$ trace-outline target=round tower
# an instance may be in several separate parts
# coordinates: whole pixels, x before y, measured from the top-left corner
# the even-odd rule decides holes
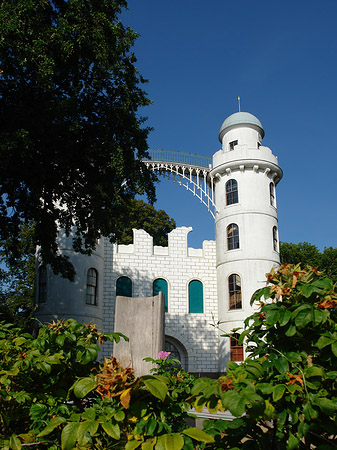
[[[35,315],[42,323],[50,322],[54,320],[62,319],[73,318],[80,322],[89,323],[95,323],[98,328],[102,329],[103,325],[103,287],[104,265],[104,239],[99,239],[95,248],[90,257],[73,251],[72,244],[72,236],[66,236],[63,230],[60,230],[58,240],[59,252],[63,255],[68,256],[75,269],[76,273],[75,278],[73,282],[54,274],[50,266],[40,266],[38,254],[37,257],[37,265],[35,287],[36,307],[37,307]]]
[[[250,301],[253,292],[265,284],[265,274],[280,263],[279,253],[278,226],[275,187],[282,177],[282,170],[278,165],[278,161],[269,148],[262,145],[264,130],[260,121],[250,113],[238,112],[228,117],[221,126],[219,136],[222,147],[213,157],[213,167],[212,174],[215,179],[215,200],[216,206],[215,229],[217,256],[216,265],[217,269],[219,320],[223,323],[221,328],[228,332],[237,327],[242,327],[243,322],[253,311]],[[243,356],[243,350],[235,346],[235,341],[228,339],[221,340],[219,371],[225,370],[226,362],[232,359],[240,360]]]

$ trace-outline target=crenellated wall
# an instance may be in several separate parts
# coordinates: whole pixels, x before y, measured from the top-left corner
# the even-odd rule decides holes
[[[164,278],[168,284],[168,311],[165,315],[165,333],[169,341],[174,343],[182,353],[187,353],[183,357],[188,366],[188,370],[192,372],[218,372],[218,332],[210,324],[218,318],[216,267],[216,249],[214,241],[204,241],[201,249],[189,248],[187,241],[188,233],[192,231],[192,227],[179,227],[168,234],[168,247],[153,246],[153,238],[143,230],[133,230],[133,244],[127,245],[114,244],[110,250],[106,249],[105,264],[104,304],[105,330],[112,329],[112,319],[114,312],[117,279],[121,276],[128,276],[132,281],[132,297],[147,297],[153,294],[153,281],[158,278]],[[203,313],[188,313],[188,285],[191,280],[198,280],[202,282],[204,302],[203,307]],[[112,258],[107,256],[112,249]]]

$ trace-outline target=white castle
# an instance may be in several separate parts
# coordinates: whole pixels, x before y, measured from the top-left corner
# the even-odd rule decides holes
[[[37,316],[42,322],[71,317],[87,323],[93,321],[100,328],[107,332],[113,331],[116,295],[135,297],[146,297],[155,295],[161,290],[165,295],[165,332],[166,348],[181,360],[183,366],[190,372],[217,376],[224,371],[228,360],[243,360],[245,352],[243,346],[239,346],[235,338],[221,337],[221,332],[210,324],[220,321],[222,329],[229,333],[232,329],[243,327],[243,320],[253,312],[250,301],[253,292],[265,284],[265,274],[280,263],[279,255],[278,226],[275,187],[282,177],[282,172],[277,159],[269,148],[262,145],[264,131],[261,122],[249,112],[239,112],[231,115],[222,124],[219,135],[222,148],[211,158],[175,152],[150,151],[151,159],[145,163],[153,169],[174,179],[200,199],[206,206],[215,219],[215,241],[204,241],[201,249],[188,248],[187,237],[192,227],[179,227],[168,234],[168,247],[153,246],[153,238],[143,230],[133,230],[133,244],[127,245],[112,244],[102,237],[91,257],[77,254],[72,249],[72,240],[61,234],[59,242],[61,252],[69,257],[76,270],[75,282],[71,282],[53,274],[49,268],[41,266],[37,274],[36,297],[38,308]],[[111,353],[111,348],[105,348],[106,354]]]

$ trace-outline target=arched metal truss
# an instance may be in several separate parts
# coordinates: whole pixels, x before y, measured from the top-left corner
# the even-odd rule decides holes
[[[216,208],[214,196],[214,179],[210,174],[212,167],[212,159],[211,157],[188,153],[164,150],[149,150],[150,159],[143,161],[147,167],[161,175],[175,182],[189,191],[203,203],[214,218],[216,212]]]

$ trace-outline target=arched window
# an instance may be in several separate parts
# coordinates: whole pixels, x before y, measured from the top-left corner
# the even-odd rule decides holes
[[[241,309],[242,307],[241,283],[241,279],[239,275],[235,274],[231,274],[228,279],[229,299],[229,307],[231,310],[234,309]]]
[[[180,365],[186,370],[188,370],[188,354],[186,349],[182,343],[175,338],[171,336],[165,336],[165,351],[172,353],[168,356],[168,359],[175,359],[179,360],[181,364]]]
[[[98,280],[98,273],[96,269],[92,268],[90,268],[87,273],[87,277],[86,298],[86,304],[91,305],[97,305]]]
[[[47,300],[47,270],[45,266],[40,266],[39,270],[38,279],[38,303],[45,303]]]
[[[203,313],[203,287],[202,283],[198,280],[192,280],[189,284],[188,288],[189,302],[189,313]]]
[[[269,186],[270,192],[270,205],[275,207],[275,187],[273,182],[271,182]]]
[[[124,276],[117,278],[116,287],[116,296],[119,296],[132,297],[132,282],[130,278],[125,276]]]
[[[277,228],[275,225],[273,228],[273,247],[274,251],[278,252],[278,241],[277,232]]]
[[[237,225],[232,223],[233,224],[228,225],[227,230],[227,244],[228,250],[238,249],[239,247],[239,228]]]
[[[231,360],[236,361],[243,361],[244,359],[243,345],[239,345],[238,342],[239,338],[239,334],[238,333],[234,333],[230,338],[230,352]]]
[[[153,296],[156,296],[160,293],[158,292],[163,292],[165,300],[165,312],[168,312],[168,284],[166,280],[161,278],[157,278],[159,279],[154,280],[153,285]]]
[[[238,203],[238,184],[236,180],[234,179],[230,179],[232,180],[227,181],[226,186],[226,205],[230,205],[233,204]]]

